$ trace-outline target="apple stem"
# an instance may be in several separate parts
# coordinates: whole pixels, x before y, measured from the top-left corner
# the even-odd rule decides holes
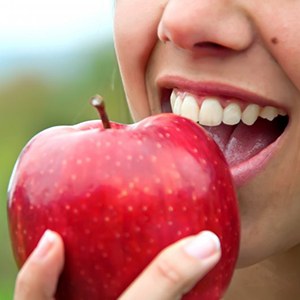
[[[111,127],[108,116],[105,109],[104,98],[99,95],[94,95],[90,100],[91,105],[92,105],[96,108],[98,112],[103,125],[104,129],[110,129]]]

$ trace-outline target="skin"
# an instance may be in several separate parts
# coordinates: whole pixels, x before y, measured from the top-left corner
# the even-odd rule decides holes
[[[300,232],[299,228],[300,212],[300,141],[298,137],[300,130],[300,49],[299,45],[300,35],[300,1],[269,0],[265,1],[257,0],[156,0],[152,1],[132,0],[117,0],[115,10],[115,45],[127,99],[133,116],[136,121],[161,112],[161,97],[157,79],[164,75],[175,75],[198,82],[210,81],[229,84],[247,90],[271,100],[274,106],[282,108],[288,113],[289,123],[281,142],[264,169],[238,188],[238,194],[242,226],[241,246],[238,267],[225,299],[273,299],[296,299],[300,292]],[[207,266],[197,263],[197,271],[181,271],[182,259],[174,259],[174,253],[180,256],[181,246],[175,244],[158,257],[127,291],[123,297],[138,298],[139,293],[148,289],[150,294],[153,290],[151,282],[156,277],[155,284],[160,281],[170,283],[157,286],[160,295],[148,299],[173,299],[181,296],[193,280],[201,278],[217,260],[218,251],[214,251],[215,259]],[[154,266],[167,259],[163,257],[168,257],[169,270],[178,270],[179,278],[176,283],[165,276],[171,272],[161,272]],[[28,278],[32,269],[28,267],[21,271],[16,284],[16,295],[22,295],[22,289],[33,284],[18,284]],[[180,291],[174,288],[180,282],[189,282],[182,285]],[[59,258],[51,266],[59,269]],[[41,292],[45,286],[42,284],[34,290]],[[52,282],[54,291],[56,278],[54,274]],[[58,247],[57,256],[63,251],[62,247]],[[19,296],[15,299],[23,299]]]
[[[299,294],[300,262],[300,232],[299,228],[300,212],[300,184],[300,143],[298,137],[300,130],[300,72],[300,48],[298,44],[300,37],[299,1],[270,0],[266,1],[228,0],[168,0],[145,1],[137,0],[118,0],[116,4],[115,31],[116,49],[125,89],[130,108],[135,120],[139,120],[149,115],[161,112],[159,78],[165,75],[174,75],[198,82],[212,81],[225,83],[248,90],[272,100],[274,106],[283,108],[289,114],[289,124],[283,139],[276,152],[263,170],[238,189],[239,200],[242,223],[242,238],[239,265],[242,269],[237,272],[229,294],[231,299],[279,299],[290,294],[290,299]]]

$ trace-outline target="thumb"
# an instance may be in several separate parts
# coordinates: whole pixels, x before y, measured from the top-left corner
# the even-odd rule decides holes
[[[168,247],[159,254],[123,294],[120,299],[124,300],[137,299],[151,300],[172,299],[179,299],[192,288],[210,270],[214,267],[221,257],[221,251],[220,242],[217,236],[213,233],[209,231],[203,231],[197,235],[183,239]]]
[[[15,291],[14,300],[23,300],[27,299],[36,300],[50,300],[54,297],[59,276],[63,268],[64,260],[63,242],[60,236],[53,231],[47,230],[42,237],[35,249],[24,264],[17,277]]]

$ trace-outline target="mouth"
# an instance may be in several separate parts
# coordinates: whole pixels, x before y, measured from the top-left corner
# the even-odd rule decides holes
[[[188,118],[202,126],[215,141],[223,153],[229,165],[236,186],[239,187],[244,184],[259,172],[264,169],[268,161],[276,152],[289,122],[289,118],[287,112],[284,108],[278,106],[273,102],[250,95],[241,97],[243,93],[229,92],[220,93],[219,89],[214,95],[212,91],[201,91],[175,87],[177,88],[164,88],[162,91],[162,101],[161,103],[163,112],[170,112]]]

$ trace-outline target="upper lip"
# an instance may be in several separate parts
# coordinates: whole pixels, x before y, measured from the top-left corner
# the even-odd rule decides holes
[[[278,104],[278,101],[262,96],[250,91],[234,86],[218,82],[208,81],[202,81],[198,82],[187,79],[177,76],[166,76],[158,78],[157,83],[161,91],[165,89],[178,89],[195,95],[202,96],[213,96],[220,97],[228,99],[234,99],[255,104],[262,106],[273,106],[287,111],[287,108],[283,107],[284,106]]]

